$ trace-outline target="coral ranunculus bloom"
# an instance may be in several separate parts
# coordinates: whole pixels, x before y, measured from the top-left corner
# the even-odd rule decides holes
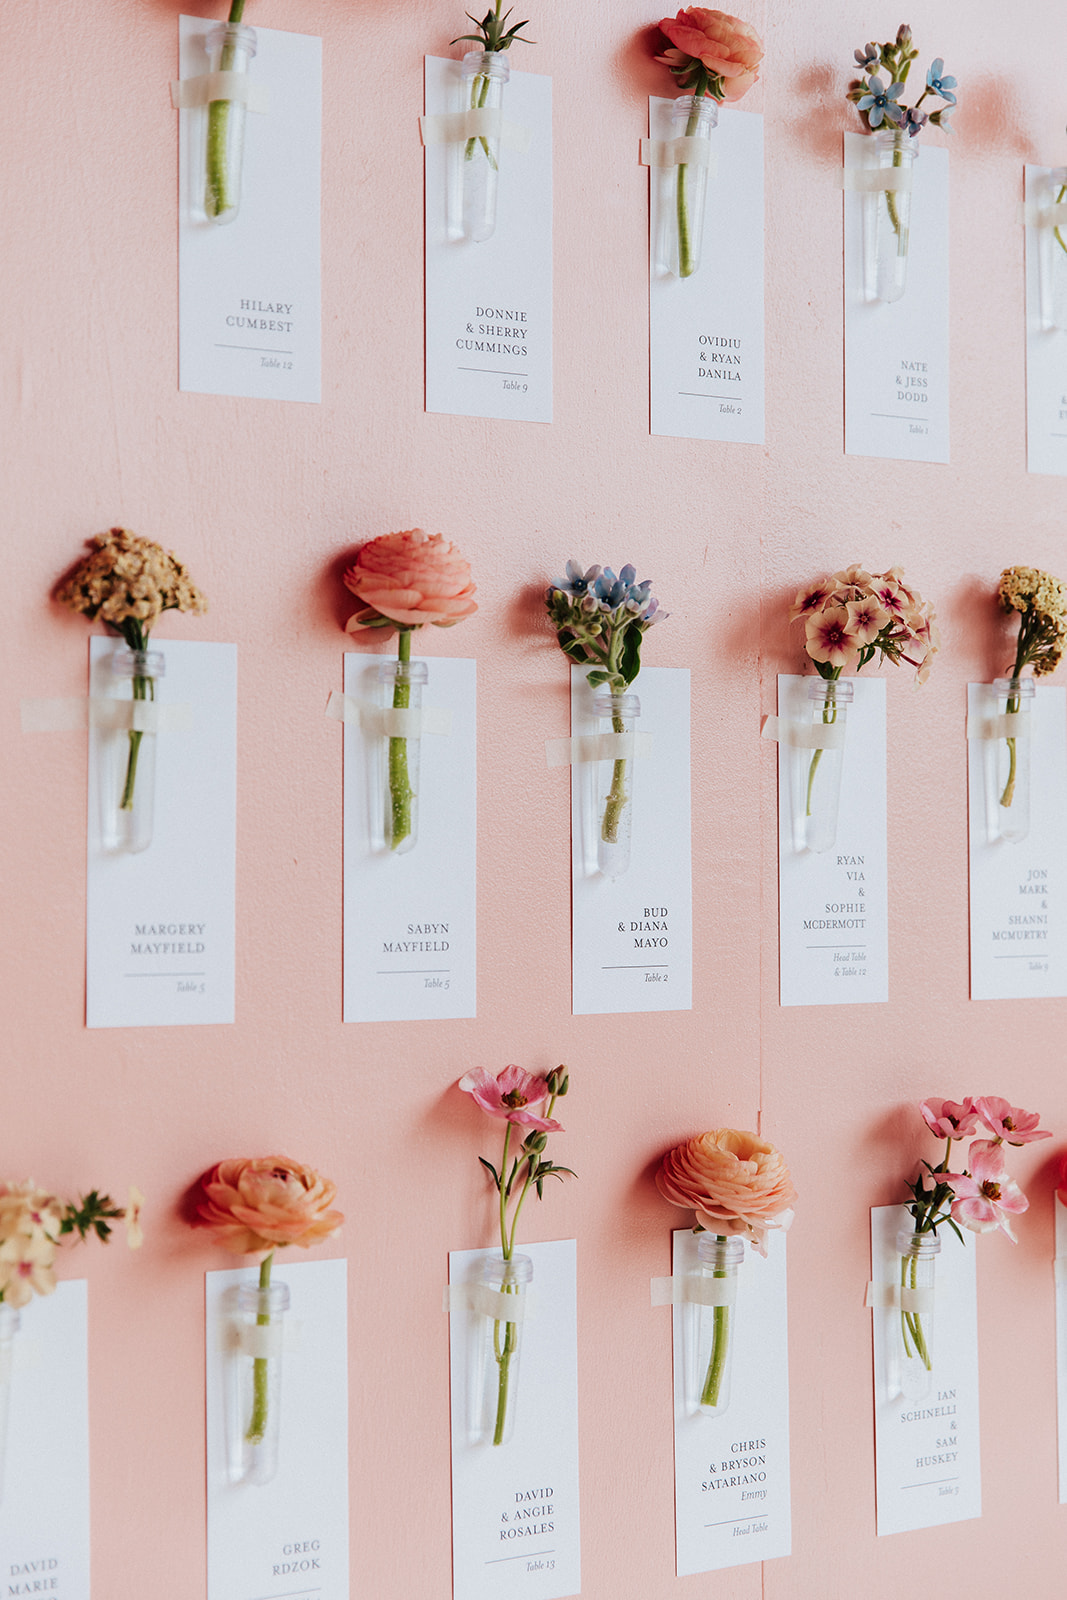
[[[758,67],[764,53],[763,42],[755,29],[741,19],[719,11],[694,6],[679,11],[676,17],[663,19],[658,25],[672,47],[656,58],[672,70],[684,68],[687,58],[698,61],[711,73],[722,79],[724,100],[738,101],[758,79]]]
[[[700,1226],[718,1235],[740,1234],[747,1237],[759,1253],[766,1256],[765,1235],[769,1228],[788,1228],[793,1218],[793,1204],[797,1198],[785,1160],[772,1145],[749,1132],[727,1128],[709,1131],[690,1139],[665,1154],[655,1179],[662,1196],[673,1204],[694,1210]]]
[[[428,534],[419,528],[382,535],[360,548],[354,565],[343,574],[344,584],[364,602],[365,610],[352,617],[345,630],[352,632],[367,626],[381,625],[381,617],[409,628],[431,623],[445,628],[477,612],[470,566],[453,543],[439,534]]]
[[[336,1186],[309,1167],[280,1155],[257,1158],[236,1158],[220,1162],[200,1178],[195,1225],[209,1229],[218,1244],[238,1254],[251,1254],[293,1244],[306,1248],[324,1241],[336,1232],[344,1220],[343,1214],[330,1208],[336,1195]]]

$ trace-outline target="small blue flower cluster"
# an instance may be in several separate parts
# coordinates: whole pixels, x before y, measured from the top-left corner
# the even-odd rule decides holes
[[[870,129],[874,130],[885,124],[899,129],[914,137],[926,123],[951,131],[947,113],[958,103],[954,91],[958,87],[956,78],[945,75],[943,58],[935,58],[927,72],[925,88],[913,107],[899,103],[911,65],[918,55],[918,50],[912,48],[911,28],[902,23],[894,42],[882,44],[871,42],[854,52],[855,62],[867,77],[850,83],[847,98],[854,103]],[[920,110],[922,103],[931,94],[938,96],[945,104],[931,113]],[[879,74],[883,70],[891,80],[886,85]]]
[[[593,684],[606,683],[619,690],[631,684],[639,671],[641,634],[666,616],[651,593],[651,581],[636,581],[636,569],[631,565],[623,566],[617,575],[610,567],[594,566],[585,571],[574,561],[567,561],[566,578],[547,587],[546,606],[560,646],[572,661],[595,667],[588,680]]]

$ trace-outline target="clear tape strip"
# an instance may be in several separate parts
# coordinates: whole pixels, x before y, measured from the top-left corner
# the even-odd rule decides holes
[[[820,723],[799,723],[770,714],[765,718],[761,731],[762,738],[804,749],[829,749],[842,747],[845,742],[845,727],[843,723],[824,724]]]
[[[1030,733],[1030,719],[1028,713],[1005,713],[1000,715],[971,718],[967,721],[967,740],[995,740],[1004,738],[1027,739]]]
[[[469,1310],[497,1321],[520,1323],[526,1319],[529,1296],[506,1294],[479,1283],[447,1284],[444,1291],[443,1307],[446,1313]]]
[[[910,169],[898,168],[887,168],[845,167],[840,171],[840,187],[845,190],[867,193],[884,191],[909,192],[913,185],[913,174]]]
[[[933,1287],[912,1288],[904,1287],[897,1283],[868,1283],[865,1304],[870,1309],[897,1309],[910,1312],[931,1312],[934,1306],[934,1291]]]
[[[652,751],[653,735],[647,732],[613,733],[605,733],[546,740],[546,761],[549,768],[599,761],[649,757]]]
[[[669,140],[642,138],[640,148],[640,164],[655,168],[667,168],[684,165],[707,169],[711,176],[717,171],[717,158],[708,141],[700,137],[683,135]]]
[[[1059,226],[1067,222],[1067,204],[1062,203],[1047,205],[1037,202],[1026,202],[1019,205],[1018,219],[1023,225],[1049,228]]]
[[[45,699],[24,698],[20,703],[22,731],[27,733],[71,731],[93,727],[109,731],[181,732],[189,731],[193,724],[191,705],[185,704],[163,704],[159,702],[77,696],[65,698]]]
[[[706,1277],[700,1274],[693,1273],[670,1277],[655,1277],[650,1280],[651,1304],[655,1306],[692,1303],[708,1306],[725,1306],[734,1304],[737,1292],[737,1276],[726,1278]]]
[[[418,737],[422,734],[451,735],[453,715],[450,708],[386,708],[371,706],[339,691],[331,690],[324,715],[340,722],[360,724],[364,732],[373,737]]]
[[[220,1346],[223,1351],[251,1356],[256,1359],[274,1358],[286,1351],[291,1352],[299,1348],[299,1326],[292,1319],[284,1320],[277,1318],[268,1325],[245,1324],[232,1319],[224,1320],[220,1332]]]
[[[269,92],[266,86],[251,79],[243,72],[218,71],[171,82],[171,105],[176,109],[189,109],[220,101],[228,101],[244,105],[253,112],[264,113],[269,110]]]
[[[448,113],[419,116],[422,141],[425,146],[459,143],[477,137],[499,139],[504,147],[524,155],[529,150],[531,139],[530,131],[525,127],[505,120],[501,109],[483,107]]]

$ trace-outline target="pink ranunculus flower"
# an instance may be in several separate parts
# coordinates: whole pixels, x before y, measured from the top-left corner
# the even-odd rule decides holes
[[[805,624],[807,654],[813,661],[826,663],[834,667],[843,667],[851,663],[859,651],[860,645],[851,630],[851,617],[846,605],[827,606],[820,611],[809,616]]]
[[[663,19],[658,25],[672,46],[655,58],[674,71],[684,70],[687,59],[701,62],[708,72],[721,78],[723,98],[727,101],[738,101],[758,79],[758,67],[764,55],[763,41],[751,25],[730,14],[695,6],[678,11],[677,17]]]
[[[485,1069],[477,1068],[467,1072],[459,1081],[458,1087],[471,1095],[479,1106],[488,1114],[518,1125],[546,1132],[564,1131],[561,1125],[553,1119],[538,1116],[530,1107],[539,1105],[549,1097],[550,1087],[545,1077],[536,1076],[511,1063],[495,1077]]]
[[[220,1162],[199,1178],[195,1225],[208,1229],[220,1245],[238,1254],[269,1252],[294,1243],[306,1249],[331,1237],[345,1220],[342,1213],[331,1209],[337,1186],[309,1167],[281,1155],[258,1158],[236,1158]]]
[[[766,1255],[766,1235],[768,1228],[788,1228],[793,1218],[793,1205],[797,1197],[783,1156],[770,1144],[747,1131],[726,1128],[709,1131],[688,1140],[664,1154],[655,1181],[663,1197],[673,1204],[694,1210],[700,1226],[718,1235],[739,1234],[748,1238],[760,1255]]]
[[[954,1196],[951,1212],[954,1221],[976,1233],[985,1233],[1000,1228],[1015,1243],[1015,1237],[1008,1217],[1026,1212],[1030,1203],[1019,1186],[1008,1174],[1000,1144],[994,1141],[976,1141],[971,1144],[968,1154],[969,1174],[937,1173],[938,1180],[950,1185]]]
[[[995,1140],[1019,1146],[1052,1136],[1051,1131],[1039,1129],[1040,1115],[1012,1107],[1006,1099],[994,1096],[978,1097],[974,1103],[978,1116],[993,1135]]]
[[[361,547],[353,566],[342,575],[345,585],[364,602],[364,608],[349,620],[346,631],[382,625],[383,618],[406,627],[417,627],[429,623],[442,627],[450,626],[477,612],[469,564],[449,539],[417,529],[386,534]]]
[[[974,1100],[968,1096],[962,1104],[947,1100],[927,1099],[920,1104],[920,1111],[930,1130],[939,1138],[955,1140],[970,1136],[977,1129],[978,1115]]]

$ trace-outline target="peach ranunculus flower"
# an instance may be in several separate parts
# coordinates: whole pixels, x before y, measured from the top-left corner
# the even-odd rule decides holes
[[[724,1128],[701,1133],[664,1154],[655,1182],[664,1198],[677,1206],[694,1209],[699,1226],[718,1235],[738,1234],[747,1237],[759,1254],[766,1256],[765,1235],[770,1228],[788,1228],[793,1219],[793,1206],[797,1197],[784,1159],[774,1146],[747,1131]]]
[[[683,89],[699,96],[707,94],[718,100],[738,101],[758,79],[758,67],[764,55],[763,41],[753,27],[735,16],[715,10],[691,6],[660,22],[659,28],[669,41],[669,47],[656,59],[668,67]]]
[[[195,1225],[207,1228],[221,1246],[239,1255],[268,1252],[294,1243],[306,1249],[331,1237],[345,1220],[342,1213],[331,1209],[337,1186],[309,1167],[283,1156],[224,1159],[199,1179]]]
[[[475,591],[469,564],[451,541],[418,528],[379,536],[361,548],[353,565],[343,575],[344,584],[364,603],[364,609],[356,613],[346,625],[346,631],[393,626],[413,628],[429,623],[442,627],[451,626],[476,612]]]

